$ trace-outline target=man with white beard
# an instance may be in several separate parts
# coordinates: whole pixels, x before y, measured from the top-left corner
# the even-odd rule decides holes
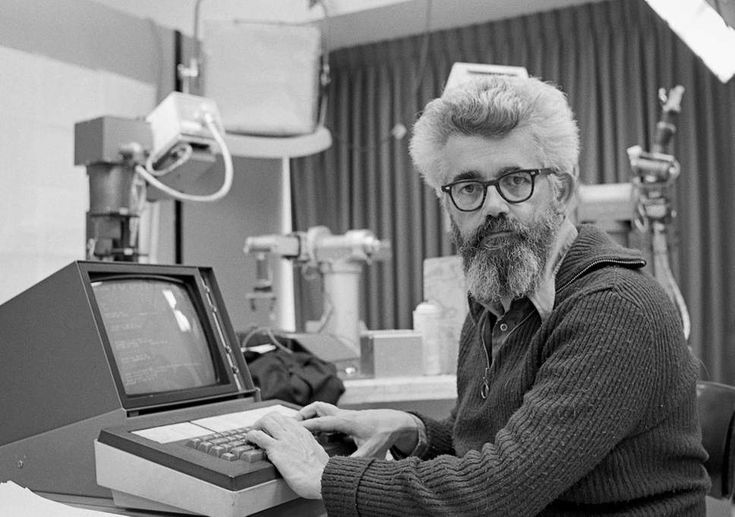
[[[645,263],[638,252],[618,246],[606,234],[587,224],[576,228],[567,217],[576,185],[579,144],[578,127],[562,91],[535,78],[492,77],[458,87],[429,103],[415,126],[410,150],[415,165],[450,215],[454,240],[464,263],[470,309],[461,334],[458,359],[456,406],[445,421],[394,410],[346,411],[322,402],[302,408],[298,420],[270,414],[259,422],[248,438],[263,448],[289,485],[304,498],[322,498],[329,515],[500,515],[704,515],[709,484],[696,409],[697,366],[686,345],[677,312],[661,287],[641,269]],[[328,457],[312,437],[313,431],[337,431],[350,435],[359,447],[351,457]]]

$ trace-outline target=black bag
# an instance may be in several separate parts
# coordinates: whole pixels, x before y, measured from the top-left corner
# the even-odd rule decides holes
[[[304,406],[315,401],[323,401],[336,404],[345,389],[342,380],[338,377],[336,367],[331,363],[317,357],[300,345],[293,339],[276,335],[269,329],[249,331],[241,339],[241,344],[250,373],[254,383],[260,389],[263,400],[278,399]],[[273,345],[273,349],[262,353],[252,350],[260,345],[269,345]]]

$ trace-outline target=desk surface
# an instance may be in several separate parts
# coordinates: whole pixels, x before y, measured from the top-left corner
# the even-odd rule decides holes
[[[339,405],[369,404],[374,403],[431,400],[452,400],[456,398],[456,375],[439,375],[436,376],[396,377],[374,378],[357,378],[344,380],[345,392],[339,400]]]
[[[62,494],[51,494],[39,492],[38,495],[53,501],[84,510],[100,512],[104,515],[121,515],[127,517],[183,517],[183,515],[194,515],[187,512],[180,513],[162,512],[146,510],[139,510],[116,507],[112,499],[94,498],[89,498],[82,496],[66,496]],[[320,500],[311,500],[297,499],[252,515],[249,517],[289,517],[296,515],[303,517],[326,517],[326,512]]]

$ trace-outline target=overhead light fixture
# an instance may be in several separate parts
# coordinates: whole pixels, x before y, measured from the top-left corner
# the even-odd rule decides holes
[[[726,24],[735,29],[735,0],[706,0],[719,14],[724,20]]]
[[[723,83],[728,82],[735,73],[735,29],[724,20],[731,18],[728,9],[732,9],[732,0],[645,0],[651,7],[690,48]]]
[[[482,63],[473,63],[455,62],[451,69],[445,85],[444,92],[452,89],[464,83],[481,77],[494,76],[518,76],[528,78],[528,73],[526,67],[488,64]]]

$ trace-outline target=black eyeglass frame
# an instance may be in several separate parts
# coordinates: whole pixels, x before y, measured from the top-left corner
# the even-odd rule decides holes
[[[464,179],[449,183],[440,187],[441,191],[448,194],[457,210],[464,212],[473,212],[479,210],[483,206],[487,196],[487,191],[490,186],[494,186],[502,199],[511,204],[518,204],[526,201],[532,197],[535,190],[535,178],[540,175],[551,174],[556,171],[552,168],[537,168],[535,169],[520,169],[507,172],[492,180]],[[511,200],[506,197],[499,186],[500,181],[507,176],[520,173],[528,173],[531,177],[531,188],[528,196],[519,200]],[[452,188],[456,185],[465,183],[475,183],[483,186],[483,193],[482,198],[477,207],[472,209],[464,209],[459,207],[452,194]]]

